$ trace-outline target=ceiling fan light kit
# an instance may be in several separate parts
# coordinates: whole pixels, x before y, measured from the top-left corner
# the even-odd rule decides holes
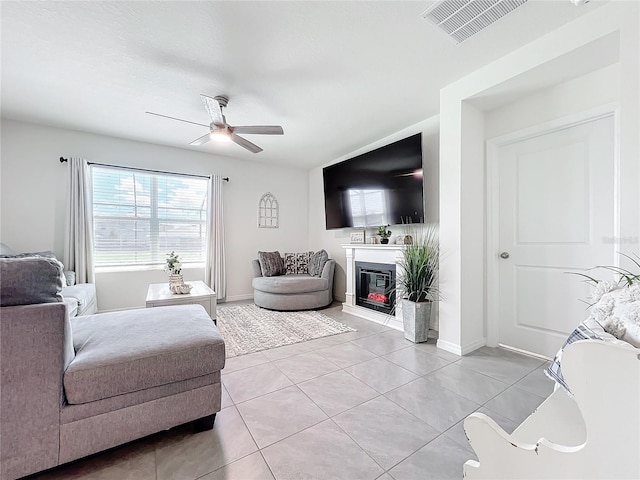
[[[227,143],[231,141],[231,136],[229,132],[226,128],[217,127],[210,132],[209,136],[211,140],[222,143]]]
[[[254,153],[259,153],[263,149],[248,140],[238,135],[237,133],[250,134],[278,135],[284,135],[282,126],[270,126],[266,125],[252,126],[232,126],[227,123],[226,118],[222,112],[223,108],[227,107],[229,99],[227,96],[221,95],[211,97],[201,94],[202,101],[211,119],[208,133],[191,142],[190,145],[198,146],[206,143],[210,140],[214,140],[218,142],[228,142],[232,141],[238,145]],[[206,125],[165,115],[149,112],[145,113],[184,122],[206,127]]]

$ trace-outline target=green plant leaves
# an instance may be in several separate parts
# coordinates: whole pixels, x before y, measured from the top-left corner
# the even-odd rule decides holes
[[[414,237],[414,243],[404,246],[402,259],[399,264],[403,271],[397,280],[397,286],[401,291],[403,298],[413,301],[419,302],[439,299],[438,279],[439,259],[440,250],[437,229],[428,227],[425,231]]]

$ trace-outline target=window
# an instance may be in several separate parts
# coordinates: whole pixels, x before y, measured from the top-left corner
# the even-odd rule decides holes
[[[141,266],[164,265],[167,253],[175,250],[183,263],[205,263],[206,249],[207,179],[183,175],[147,172],[133,169],[92,165],[94,237],[94,262],[97,267],[137,265]]]

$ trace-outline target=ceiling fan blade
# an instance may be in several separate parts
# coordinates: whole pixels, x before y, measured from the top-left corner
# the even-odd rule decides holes
[[[271,126],[263,125],[261,126],[240,126],[230,127],[233,131],[237,133],[248,134],[257,134],[276,135],[280,135],[284,134],[283,128],[280,126]]]
[[[190,143],[190,145],[198,146],[207,143],[210,139],[210,134],[208,133],[198,138]]]
[[[232,132],[231,136],[231,140],[237,144],[250,151],[254,153],[258,153],[264,150],[251,142],[239,136]]]
[[[212,121],[215,125],[225,125],[225,120],[222,111],[221,107],[217,100],[214,98],[201,94],[202,100],[209,114]]]
[[[209,125],[202,124],[186,120],[181,119],[174,117],[169,116],[146,111],[145,113],[153,115],[183,122],[201,126],[205,127],[209,127]]]

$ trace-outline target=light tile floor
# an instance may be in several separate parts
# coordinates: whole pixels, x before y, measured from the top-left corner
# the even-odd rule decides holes
[[[476,458],[466,439],[463,428],[463,418],[475,411],[487,413],[509,433],[552,392],[553,384],[542,372],[546,362],[500,349],[483,348],[462,358],[436,348],[435,343],[414,344],[404,339],[402,333],[341,312],[340,305],[322,311],[335,319],[353,327],[356,331],[229,359],[223,374],[223,403],[213,430],[195,434],[185,425],[32,477],[39,480],[148,480],[350,479],[412,480],[462,478],[462,465],[467,460]]]

